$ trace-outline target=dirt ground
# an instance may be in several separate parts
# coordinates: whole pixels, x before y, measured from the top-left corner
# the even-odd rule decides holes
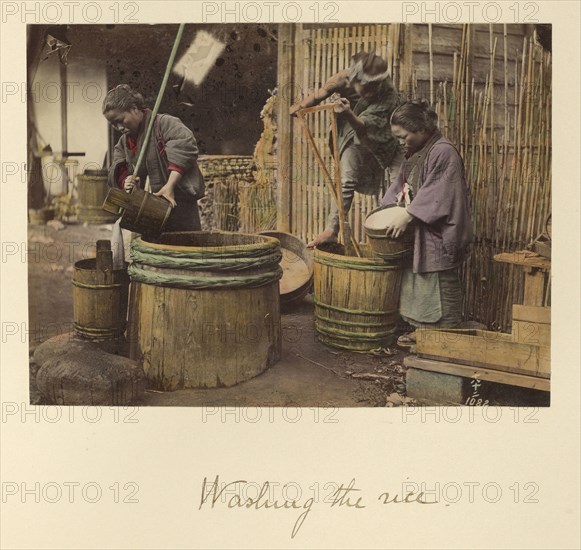
[[[329,407],[381,407],[401,404],[397,394],[405,401],[405,368],[403,364],[404,353],[395,348],[366,353],[349,352],[333,349],[318,342],[314,329],[312,296],[308,295],[304,300],[283,310],[281,322],[283,333],[282,358],[278,363],[254,379],[230,388],[161,392],[147,391],[142,405],[161,406],[274,406]],[[30,225],[28,257],[29,267],[29,315],[31,356],[38,345],[51,337],[71,331],[73,316],[72,293],[72,279],[74,262],[93,256],[97,239],[110,239],[111,225],[65,225],[59,228],[48,225]],[[42,404],[33,377],[38,367],[31,362],[31,403]]]

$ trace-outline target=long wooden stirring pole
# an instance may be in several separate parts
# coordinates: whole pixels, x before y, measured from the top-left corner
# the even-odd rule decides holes
[[[179,27],[170,56],[167,63],[165,72],[156,100],[146,132],[133,173],[137,174],[140,167],[143,161],[154,123],[169,77],[176,55],[177,51],[183,32],[185,25],[183,22]]]
[[[351,246],[355,251],[358,257],[362,257],[355,240],[351,233],[349,224],[346,219],[343,199],[341,175],[340,160],[340,155],[338,145],[337,115],[333,109],[331,116],[331,131],[333,143],[333,150],[336,192],[337,196],[337,206],[339,214],[340,231],[342,235],[345,248],[346,255],[352,255]]]
[[[340,227],[339,231],[341,239],[349,256],[351,246],[355,251],[357,256],[361,257],[361,252],[359,247],[350,230],[348,222],[345,218],[342,196],[340,161],[336,136],[337,132],[336,119],[336,115],[333,110],[335,106],[328,104],[301,109],[296,113],[298,119],[301,123],[306,138],[313,151],[315,158],[321,169],[326,179],[330,193],[336,203],[339,215],[339,221]],[[305,120],[305,114],[326,110],[332,112],[332,136],[334,147],[333,153],[335,168],[335,177],[333,178],[327,169]]]

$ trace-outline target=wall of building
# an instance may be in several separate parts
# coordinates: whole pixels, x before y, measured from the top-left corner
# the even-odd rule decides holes
[[[101,114],[101,103],[104,91],[107,87],[105,67],[102,61],[100,52],[92,48],[88,42],[79,41],[76,31],[72,30],[68,35],[75,46],[69,53],[66,69],[66,81],[62,83],[61,66],[57,54],[52,54],[45,60],[40,60],[33,80],[29,83],[30,99],[29,103],[38,132],[42,140],[39,145],[44,146],[49,145],[56,156],[60,156],[63,148],[61,125],[63,110],[62,96],[66,93],[67,140],[66,147],[67,151],[85,153],[84,157],[71,157],[79,161],[79,169],[101,167],[107,152],[107,123]]]

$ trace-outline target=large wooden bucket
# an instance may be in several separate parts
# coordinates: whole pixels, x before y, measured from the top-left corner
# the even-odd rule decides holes
[[[103,203],[103,209],[121,214],[120,227],[137,233],[155,237],[161,234],[172,210],[170,202],[164,198],[156,196],[135,186],[130,193],[116,188],[110,188],[108,193]]]
[[[114,340],[123,337],[126,327],[129,287],[129,277],[126,268],[118,270],[112,269],[112,259],[109,241],[98,241],[97,258],[83,259],[75,263],[73,273],[73,329],[76,334],[86,339],[97,341]],[[100,243],[108,243],[108,249],[99,247]]]
[[[86,170],[84,174],[78,176],[78,197],[77,201],[78,211],[78,218],[81,223],[96,224],[114,223],[118,216],[103,209],[103,203],[109,190],[106,171],[96,170]]]
[[[209,232],[177,232],[164,234],[152,243],[137,237],[132,243],[131,252],[133,262],[129,269],[132,282],[129,321],[130,357],[140,361],[152,386],[162,390],[232,386],[258,375],[281,359],[281,341],[279,289],[281,251],[279,242],[271,237],[233,233]]]
[[[393,344],[395,328],[399,318],[398,307],[401,282],[402,267],[400,259],[388,260],[370,257],[371,253],[368,247],[361,247],[364,257],[344,256],[344,246],[335,244],[316,248],[314,256],[314,284],[315,324],[318,337],[321,342],[339,348],[363,351],[385,347]]]

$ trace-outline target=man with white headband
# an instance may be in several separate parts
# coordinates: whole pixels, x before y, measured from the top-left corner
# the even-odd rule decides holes
[[[350,67],[335,74],[326,81],[323,86],[291,107],[290,112],[292,116],[300,109],[316,105],[336,93],[340,94],[340,98],[335,101],[335,111],[338,115],[338,146],[340,157],[341,179],[344,210],[346,215],[350,211],[355,191],[366,194],[375,194],[380,190],[384,177],[385,170],[389,167],[394,168],[402,154],[398,141],[391,133],[389,122],[392,113],[398,104],[398,96],[388,75],[387,64],[379,55],[362,51],[352,57]],[[335,241],[339,231],[339,217],[337,207],[333,205],[325,230],[306,246],[312,248],[325,242]]]

